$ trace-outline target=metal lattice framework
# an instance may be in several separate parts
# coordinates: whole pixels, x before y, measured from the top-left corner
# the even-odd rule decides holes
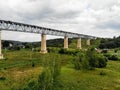
[[[15,22],[10,21],[0,20],[0,30],[14,31],[21,32],[31,33],[42,34],[50,35],[61,36],[65,36],[79,38],[85,38],[92,39],[96,38],[96,37],[88,35],[81,34],[69,32],[64,31],[60,30],[53,29],[49,28],[43,27],[32,25],[26,24]]]

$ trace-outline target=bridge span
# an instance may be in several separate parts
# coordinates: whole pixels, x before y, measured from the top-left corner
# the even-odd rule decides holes
[[[27,24],[16,22],[10,21],[0,20],[0,58],[3,58],[3,56],[1,52],[1,32],[2,30],[11,31],[23,32],[28,33],[32,33],[41,34],[41,51],[39,52],[43,53],[47,53],[46,44],[46,35],[51,35],[60,36],[64,36],[64,48],[66,48],[67,50],[68,46],[68,38],[78,38],[77,43],[77,48],[81,49],[81,38],[83,38],[87,39],[87,40],[86,44],[89,45],[90,45],[90,39],[94,39],[97,37],[93,36],[87,35],[77,33],[69,32],[61,30],[53,29],[39,26]]]

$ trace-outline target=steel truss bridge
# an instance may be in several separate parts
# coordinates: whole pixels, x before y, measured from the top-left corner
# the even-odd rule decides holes
[[[69,32],[60,30],[53,29],[39,26],[26,24],[22,23],[15,22],[11,21],[0,20],[0,30],[12,31],[23,32],[29,33],[44,34],[48,35],[63,36],[71,37],[80,38],[93,39],[97,38],[96,37],[88,35],[81,34]]]

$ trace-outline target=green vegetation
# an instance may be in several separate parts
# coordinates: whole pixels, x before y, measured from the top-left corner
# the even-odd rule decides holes
[[[113,39],[106,39],[106,38],[101,40],[101,42],[99,46],[101,49],[106,48],[110,48],[108,49],[115,48],[120,48],[120,36],[116,38],[115,36]]]
[[[103,89],[110,90],[119,90],[120,88],[120,81],[119,83],[120,77],[119,78],[120,73],[120,62],[116,61],[110,61],[106,62],[108,63],[106,67],[104,68],[94,68],[94,70],[88,70],[89,64],[84,56],[84,51],[79,51],[77,55],[65,54],[50,53],[43,55],[36,51],[37,52],[33,52],[30,50],[26,50],[22,49],[19,51],[4,51],[4,55],[6,58],[5,60],[1,60],[0,63],[0,86],[1,90],[38,90],[38,88],[42,88],[43,84],[46,89],[42,89],[45,90],[55,90],[101,90],[105,90]],[[75,69],[74,65],[74,61],[80,59],[85,61],[80,62],[82,69],[78,70]],[[90,55],[93,54],[91,50],[86,51],[86,55],[89,51]],[[113,51],[109,53],[113,53],[115,51]],[[45,86],[49,84],[49,86]],[[78,59],[74,59],[77,58],[79,58]],[[53,72],[54,70],[54,74]]]
[[[63,44],[59,43],[58,46],[62,48],[60,48],[54,47],[53,42],[56,44],[57,40],[54,42],[54,40],[52,41],[49,40],[49,47],[47,48],[49,53],[45,54],[40,54],[39,52],[40,50],[38,46],[41,45],[37,43],[37,42],[33,44],[34,43],[21,43],[26,46],[25,47],[25,48],[18,46],[15,41],[14,43],[14,47],[10,48],[8,48],[9,44],[9,42],[4,42],[5,47],[4,48],[3,52],[5,59],[1,60],[0,61],[0,90],[120,90],[120,49],[118,48],[111,49],[107,50],[108,51],[104,50],[101,52],[97,52],[97,50],[92,47],[96,47],[98,48],[100,44],[102,39],[91,40],[91,44],[92,44],[90,48],[88,48],[84,39],[82,42],[83,49],[81,50],[76,49],[78,48],[74,48],[76,45],[77,40],[75,39],[71,40],[70,38],[69,42],[69,45],[70,49],[63,49]],[[59,42],[63,42],[62,40]]]
[[[103,53],[105,57],[106,56],[109,60],[117,61],[120,61],[120,50],[118,49],[110,49],[112,50],[105,52],[107,53]],[[117,50],[117,51],[116,52],[116,50]]]

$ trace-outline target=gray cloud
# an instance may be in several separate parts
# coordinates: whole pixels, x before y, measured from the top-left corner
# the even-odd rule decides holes
[[[110,22],[106,22],[96,26],[98,28],[105,29],[109,29],[120,30],[120,22],[108,21]]]

